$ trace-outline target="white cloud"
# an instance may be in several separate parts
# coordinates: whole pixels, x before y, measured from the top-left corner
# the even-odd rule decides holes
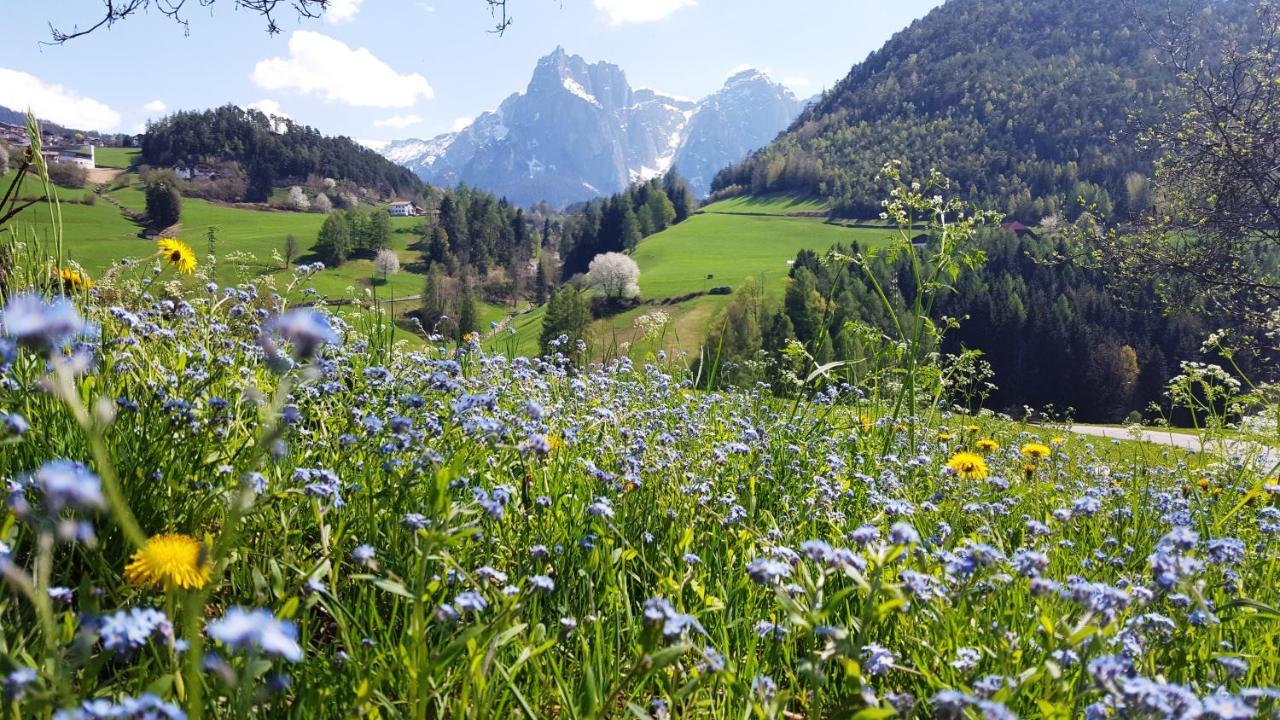
[[[410,126],[419,124],[423,122],[423,118],[418,115],[411,114],[409,115],[397,115],[384,119],[375,121],[374,126],[380,128],[386,128],[403,129]]]
[[[330,0],[325,15],[326,23],[335,24],[353,20],[358,13],[363,0]]]
[[[162,101],[157,99],[146,103],[143,107],[144,110],[150,113],[164,113],[167,109],[167,105]]]
[[[357,139],[358,143],[376,151],[380,151],[388,145],[390,141],[384,140]]]
[[[781,79],[782,84],[794,91],[798,92],[805,91],[814,86],[813,81],[806,77],[802,76],[788,76]]]
[[[250,77],[257,86],[270,90],[294,90],[354,106],[390,108],[411,107],[420,100],[433,98],[433,91],[425,77],[417,73],[400,74],[365,48],[353,49],[340,41],[320,33],[298,30],[289,39],[289,58],[274,57],[257,63]]]
[[[434,13],[436,10],[435,6],[429,4],[425,2],[418,2],[414,4],[419,8],[428,13]]]
[[[80,95],[74,91],[57,84],[46,84],[36,77],[24,72],[0,67],[0,104],[19,111],[32,109],[38,117],[70,128],[97,130],[112,130],[120,124],[121,116],[106,104]]]
[[[620,25],[626,23],[652,22],[660,20],[682,8],[696,5],[695,0],[594,0],[595,7],[606,12],[612,25]]]
[[[263,99],[243,106],[246,110],[251,109],[256,109],[271,117],[278,117],[292,120],[292,117],[283,111],[279,103],[272,99]]]
[[[451,128],[453,132],[458,132],[466,128],[473,122],[474,118],[470,117],[459,117],[454,120]]]

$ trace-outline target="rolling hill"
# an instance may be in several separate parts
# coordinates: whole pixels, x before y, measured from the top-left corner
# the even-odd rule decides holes
[[[790,262],[802,248],[822,252],[836,244],[857,243],[864,247],[884,243],[893,231],[889,228],[849,227],[826,221],[823,202],[791,195],[754,198],[738,198],[710,204],[683,222],[643,239],[632,254],[640,268],[641,306],[595,323],[592,330],[602,354],[616,354],[627,343],[641,356],[651,348],[639,345],[644,334],[633,325],[637,317],[657,309],[667,314],[671,322],[660,346],[668,351],[696,355],[710,325],[729,302],[731,296],[704,294],[710,287],[727,286],[735,289],[753,277],[770,299],[779,300],[784,292]],[[489,342],[490,348],[526,354],[537,353],[543,313],[541,308],[513,319],[514,334],[501,333]]]
[[[722,194],[785,192],[821,195],[843,216],[875,217],[882,191],[874,179],[885,160],[903,159],[917,176],[935,167],[953,180],[962,195],[1030,223],[1053,213],[1072,219],[1089,203],[1100,215],[1121,216],[1146,209],[1150,202],[1145,179],[1151,175],[1151,158],[1136,143],[1129,119],[1155,111],[1174,79],[1161,60],[1162,44],[1174,30],[1171,21],[1190,17],[1210,48],[1220,38],[1247,35],[1252,14],[1248,0],[1138,0],[1130,4],[1097,0],[950,0],[896,35],[861,63],[800,117],[784,135],[752,157],[719,173],[713,187]]]

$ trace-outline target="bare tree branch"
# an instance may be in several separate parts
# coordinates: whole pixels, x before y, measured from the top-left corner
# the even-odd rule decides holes
[[[118,22],[140,13],[154,9],[183,27],[184,33],[189,32],[189,21],[181,14],[189,1],[204,9],[213,6],[217,0],[102,0],[104,7],[103,15],[89,26],[82,28],[77,24],[68,29],[59,28],[50,23],[50,40],[41,43],[47,45],[61,45],[71,40],[85,36],[105,27],[109,28]],[[315,19],[323,15],[332,0],[224,0],[238,9],[242,9],[258,15],[265,19],[267,33],[273,35],[281,32],[275,14],[280,6],[294,11],[298,18]],[[512,18],[508,12],[508,0],[484,0],[496,24],[492,32],[502,36],[512,23]]]

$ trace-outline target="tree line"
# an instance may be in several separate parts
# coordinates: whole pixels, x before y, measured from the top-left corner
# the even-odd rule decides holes
[[[1178,371],[1179,360],[1197,356],[1206,335],[1213,329],[1237,329],[1222,318],[1199,313],[1173,312],[1151,292],[1135,305],[1111,292],[1106,271],[1063,261],[1074,249],[1067,233],[1046,237],[992,231],[981,239],[988,259],[974,271],[960,274],[952,293],[944,294],[935,310],[935,323],[958,319],[936,351],[954,357],[966,350],[978,350],[996,380],[994,387],[985,387],[973,398],[989,408],[1018,412],[1024,407],[1070,409],[1077,420],[1119,423],[1161,401],[1167,380]],[[802,343],[817,364],[847,360],[844,371],[851,380],[872,364],[895,319],[875,296],[876,290],[862,271],[803,249],[795,258],[783,300],[771,302],[751,280],[738,290],[722,317],[714,323],[705,345],[718,384],[745,386],[764,381],[785,393],[788,348],[792,341]],[[914,288],[909,260],[902,256],[892,261],[882,258],[871,261],[875,276],[901,320],[909,316]],[[837,254],[852,255],[860,250],[856,247],[835,247]]]
[[[712,190],[719,195],[793,192],[828,197],[839,216],[874,217],[881,211],[877,170],[890,158],[907,158],[915,175],[936,168],[954,181],[961,196],[1030,224],[1052,215],[1071,221],[1087,209],[1104,221],[1136,217],[1151,208],[1152,150],[1134,138],[1133,122],[1169,109],[1167,89],[1176,83],[1176,72],[1162,61],[1160,49],[1179,31],[1178,19],[1193,15],[1209,56],[1221,39],[1252,35],[1257,30],[1248,1],[1228,0],[1207,6],[1196,0],[1140,0],[1119,6],[1107,0],[994,0],[946,3],[901,32],[857,66],[773,144],[716,175]]]
[[[301,182],[312,176],[345,179],[383,196],[418,197],[424,190],[424,185],[413,173],[346,137],[325,137],[316,129],[285,118],[269,117],[260,111],[228,104],[217,109],[178,112],[162,120],[149,124],[140,144],[142,162],[157,168],[209,162],[238,162],[248,177],[242,200],[265,203],[275,187]]]

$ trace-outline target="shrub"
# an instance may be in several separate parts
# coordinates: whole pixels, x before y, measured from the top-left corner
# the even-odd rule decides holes
[[[71,163],[52,162],[48,166],[49,179],[59,186],[69,188],[84,188],[87,182],[87,170],[82,166]]]
[[[149,224],[156,228],[164,228],[179,223],[181,215],[181,197],[178,191],[176,182],[171,173],[160,172],[152,174],[147,184],[145,192],[146,212]]]

